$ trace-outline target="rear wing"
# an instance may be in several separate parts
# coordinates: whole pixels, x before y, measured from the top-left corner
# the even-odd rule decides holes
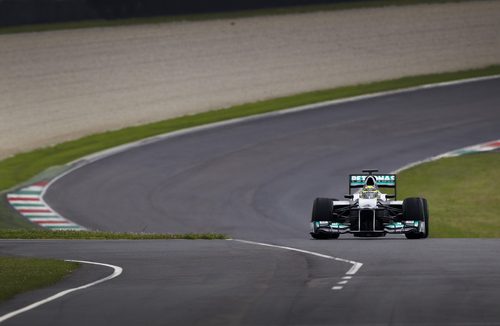
[[[361,174],[349,174],[349,194],[351,194],[352,189],[361,188],[365,185],[365,181],[368,176],[373,176],[376,181],[376,185],[380,188],[390,188],[394,189],[394,194],[396,197],[396,174],[386,174],[365,173]]]

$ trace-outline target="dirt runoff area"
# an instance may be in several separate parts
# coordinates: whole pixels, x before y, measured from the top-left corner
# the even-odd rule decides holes
[[[312,90],[418,74],[457,70],[500,63],[500,1],[475,1],[469,2],[326,12],[210,21],[170,23],[166,24],[0,35],[0,159],[21,151],[62,142],[89,134],[232,105]]]

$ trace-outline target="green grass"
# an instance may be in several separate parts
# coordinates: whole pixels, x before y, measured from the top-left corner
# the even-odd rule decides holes
[[[26,218],[21,218],[18,212],[13,209],[8,203],[5,196],[0,196],[0,230],[5,229],[11,228],[16,229],[39,229],[39,227],[33,223],[29,222]]]
[[[113,232],[91,231],[56,231],[40,229],[0,229],[0,239],[57,239],[68,240],[72,239],[91,240],[117,240],[121,239],[128,240],[172,240],[176,239],[199,240],[220,240],[227,239],[226,235],[213,233],[204,233],[170,234],[148,233],[123,233]]]
[[[341,3],[287,7],[272,8],[218,13],[194,14],[188,15],[177,15],[137,18],[106,20],[91,20],[72,22],[43,24],[0,27],[0,34],[6,34],[30,32],[39,32],[57,30],[77,29],[99,27],[109,27],[133,25],[154,24],[184,21],[200,21],[222,19],[232,19],[248,17],[277,15],[307,13],[312,12],[342,10],[391,6],[400,6],[422,4],[430,4],[456,2],[475,1],[473,0],[372,0],[370,1],[348,1]]]
[[[386,81],[322,90],[240,105],[228,108],[176,118],[134,127],[125,128],[120,130],[101,133],[49,147],[43,148],[20,154],[0,161],[0,190],[5,190],[26,181],[50,167],[62,165],[87,155],[106,149],[145,138],[178,130],[210,123],[285,109],[291,107],[383,91],[405,88],[419,85],[474,77],[500,74],[500,64],[480,69],[446,73],[407,77]]]
[[[51,285],[60,280],[75,270],[79,267],[79,263],[68,262],[51,259],[19,258],[18,257],[0,257],[0,302],[4,301],[20,293]]]
[[[469,238],[500,238],[500,192],[497,184],[500,179],[500,153],[495,151],[490,153],[472,154],[451,158],[446,158],[423,164],[401,172],[398,176],[398,197],[402,198],[420,196],[428,199],[430,212],[430,231],[431,237],[446,238],[464,237]]]

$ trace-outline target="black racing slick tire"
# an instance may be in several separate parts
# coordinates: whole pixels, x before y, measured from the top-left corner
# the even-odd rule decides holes
[[[311,222],[320,221],[331,221],[332,219],[333,205],[333,201],[337,200],[336,199],[324,198],[316,198],[313,204],[313,206],[311,218]]]
[[[316,198],[314,202],[311,217],[311,222],[322,221],[332,221],[333,204],[333,200],[334,201],[338,199],[322,198]],[[311,236],[315,239],[321,240],[330,239],[337,239],[339,236],[339,234],[327,234],[315,232],[310,232]]]
[[[418,239],[427,238],[429,234],[429,221],[428,204],[425,198],[416,197],[414,198],[406,198],[403,202],[403,220],[416,220],[421,221],[425,223],[425,227],[424,232],[411,232],[405,233],[406,239]]]

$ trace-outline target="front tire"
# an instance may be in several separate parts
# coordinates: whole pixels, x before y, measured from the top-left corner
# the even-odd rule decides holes
[[[428,204],[425,198],[416,197],[414,198],[406,198],[403,202],[403,220],[417,220],[423,222],[425,226],[424,232],[415,231],[411,232],[405,233],[406,239],[418,239],[427,238],[429,234],[429,221]]]
[[[322,221],[332,221],[333,205],[333,201],[338,199],[322,198],[316,198],[314,202],[311,217],[311,223]],[[310,234],[311,234],[312,238],[319,240],[331,239],[335,239],[339,238],[339,234],[329,234],[321,233],[316,231],[315,226]]]

